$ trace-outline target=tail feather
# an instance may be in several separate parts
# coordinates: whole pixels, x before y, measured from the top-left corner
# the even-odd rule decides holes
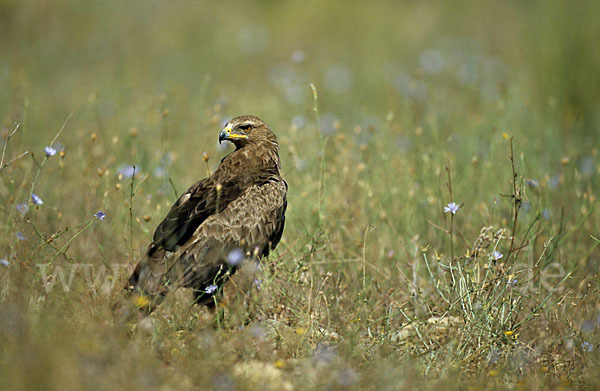
[[[220,294],[226,281],[236,273],[239,265],[229,265],[226,261],[229,248],[221,242],[207,243],[203,246],[195,246],[192,252],[184,247],[174,254],[160,247],[150,246],[136,266],[129,278],[124,288],[128,298],[125,312],[128,317],[132,314],[140,313],[146,315],[150,314],[155,308],[163,302],[169,292],[180,287],[193,288],[196,304],[212,307],[215,303],[213,296]],[[249,264],[254,276],[257,270],[257,263],[254,255],[247,255],[241,265],[244,270]],[[233,283],[238,291],[244,285],[250,286],[253,276],[248,284]]]
[[[164,249],[156,249],[151,245],[137,265],[128,279],[124,288],[131,304],[130,306],[144,313],[149,314],[164,300],[168,292],[172,289],[169,285],[169,271],[173,268],[169,263],[169,257]]]

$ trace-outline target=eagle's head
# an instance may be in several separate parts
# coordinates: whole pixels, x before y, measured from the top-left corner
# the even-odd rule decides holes
[[[245,115],[234,118],[228,121],[219,135],[219,144],[224,140],[232,142],[236,147],[237,150],[248,145],[260,142],[269,142],[277,145],[277,140],[275,134],[271,131],[266,123],[258,117],[249,115]]]

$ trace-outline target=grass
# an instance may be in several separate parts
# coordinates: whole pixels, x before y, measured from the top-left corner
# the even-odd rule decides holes
[[[185,3],[62,1],[47,3],[8,0],[0,3],[0,115],[2,119],[1,201],[0,276],[0,389],[369,389],[598,388],[600,218],[597,210],[600,166],[597,142],[600,56],[596,48],[598,5],[593,2],[506,2],[501,5],[433,2],[360,4],[303,2]],[[229,285],[214,314],[192,305],[191,292],[174,292],[151,317],[126,325],[111,311],[131,268],[179,192],[214,169],[227,151],[218,149],[217,137],[224,119],[252,113],[266,120],[279,137],[284,176],[289,185],[289,206],[283,239],[276,251],[264,261],[259,286],[243,292]],[[455,214],[443,212],[451,201],[461,206]],[[57,148],[57,155],[46,156],[45,146]],[[41,197],[43,204],[33,204],[31,194]]]

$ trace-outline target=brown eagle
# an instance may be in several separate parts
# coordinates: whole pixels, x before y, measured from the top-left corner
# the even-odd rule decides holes
[[[236,149],[222,159],[218,167],[212,175],[195,183],[181,195],[154,232],[153,239],[128,281],[127,291],[138,295],[138,306],[149,312],[162,302],[168,292],[181,286],[193,289],[195,300],[198,304],[214,305],[213,296],[220,291],[225,280],[235,272],[242,262],[255,262],[277,246],[281,238],[285,220],[287,184],[281,177],[277,138],[265,122],[258,117],[247,115],[229,120],[219,135],[219,143],[225,140],[232,142]]]

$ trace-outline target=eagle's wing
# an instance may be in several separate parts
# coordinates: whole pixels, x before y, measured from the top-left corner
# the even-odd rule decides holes
[[[287,191],[288,187],[286,182],[282,178],[280,183],[284,186],[279,188],[279,193],[272,194],[272,197],[276,199],[271,201],[273,204],[278,203],[278,208],[276,213],[277,217],[276,223],[274,229],[271,233],[269,238],[269,242],[270,246],[267,246],[264,250],[263,255],[268,255],[270,249],[275,249],[279,242],[282,236],[284,228],[285,222],[285,214],[287,207]],[[277,201],[283,198],[283,202],[281,203]]]
[[[212,176],[196,183],[181,195],[171,208],[167,215],[155,230],[152,244],[149,250],[149,256],[159,248],[163,248],[167,251],[174,252],[177,248],[186,243],[198,227],[210,216],[221,212],[234,200],[238,198],[248,187],[254,184],[262,184],[269,180],[269,172],[244,172],[244,176],[240,174],[239,160],[230,160],[222,163],[223,167]]]
[[[188,240],[199,225],[208,217],[222,210],[241,193],[242,189],[232,181],[221,185],[220,189],[217,189],[217,183],[211,178],[206,178],[196,183],[183,193],[170,209],[167,215],[154,231],[153,243],[149,252],[150,254],[160,247],[172,253]]]
[[[284,216],[287,205],[286,193],[288,185],[280,178],[272,178],[272,180],[259,185],[253,185],[247,188],[238,198],[230,202],[223,212],[207,217],[188,241],[174,256],[177,260],[176,273],[171,273],[170,280],[180,280],[181,285],[194,288],[198,292],[202,292],[210,285],[220,285],[225,275],[234,271],[233,265],[227,265],[227,257],[229,253],[237,248],[249,257],[267,255],[270,249],[274,249],[281,237],[285,220]]]

